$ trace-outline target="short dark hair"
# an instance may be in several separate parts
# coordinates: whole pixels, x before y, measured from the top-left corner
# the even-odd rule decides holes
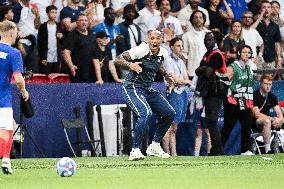
[[[271,4],[270,3],[268,0],[263,0],[261,3],[261,5],[265,3]]]
[[[46,13],[48,13],[52,10],[57,10],[57,7],[53,5],[49,5],[51,6],[47,6],[46,9]]]
[[[237,49],[237,59],[240,59],[241,55],[242,52],[244,48],[248,48],[249,49],[251,53],[251,57],[249,58],[252,58],[252,55],[253,51],[251,47],[252,46],[246,45],[241,45],[243,46],[238,46]]]
[[[171,39],[170,43],[170,47],[176,45],[174,44],[178,41],[184,41],[179,37],[173,37],[175,38]]]
[[[160,6],[162,1],[165,1],[163,0],[156,0],[156,4],[159,9]],[[173,5],[173,1],[169,0],[166,0],[170,3],[170,7],[174,6]]]
[[[1,6],[0,9],[0,21],[1,23],[4,19],[6,14],[11,10],[13,10],[13,7],[9,5],[7,6]]]
[[[233,19],[230,25],[230,31],[232,31],[232,27],[235,23],[239,23],[241,26],[242,28],[242,24],[240,20],[238,20],[234,19],[234,21]]]
[[[108,11],[113,10],[115,10],[113,8],[109,7],[108,7],[104,9],[104,17]]]
[[[190,20],[189,20],[193,27],[193,20],[196,13],[201,13],[204,21],[203,24],[204,26],[206,22],[206,16],[203,12],[199,10],[194,10],[196,11],[193,11],[190,17]]]
[[[79,17],[83,16],[87,17],[88,16],[84,13],[80,13],[77,18],[76,21],[80,20],[79,19]]]
[[[220,31],[216,30],[212,31],[211,31],[214,35],[218,48],[220,48],[221,44],[223,40],[224,36]]]
[[[125,18],[126,13],[130,11],[131,10],[133,10],[135,13],[134,19],[138,18],[139,16],[138,11],[136,9],[135,5],[131,4],[128,4],[124,7],[123,12],[123,16],[124,20]]]
[[[245,14],[249,14],[253,16],[253,13],[251,11],[247,10],[243,12],[242,17],[242,19]]]
[[[271,1],[270,4],[272,5],[273,4],[277,4],[280,8],[281,6],[279,2],[274,0],[275,1]]]

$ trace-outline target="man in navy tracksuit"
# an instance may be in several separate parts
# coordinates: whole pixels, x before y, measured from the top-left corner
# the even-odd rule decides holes
[[[160,46],[162,41],[162,34],[157,30],[153,30],[148,33],[148,43],[142,43],[138,46],[126,51],[119,56],[116,61],[117,64],[128,67],[130,70],[123,84],[123,96],[127,103],[138,118],[134,130],[134,135],[133,139],[132,150],[130,153],[129,160],[135,160],[144,159],[144,156],[139,149],[145,129],[152,114],[152,112],[158,115],[159,123],[153,139],[146,151],[147,155],[152,155],[164,158],[170,157],[170,155],[164,152],[160,145],[160,143],[172,122],[175,115],[175,111],[165,98],[151,86],[154,81],[155,74],[159,71],[163,74],[166,80],[172,84],[174,84],[174,79],[164,70],[163,63],[169,54],[166,49]]]

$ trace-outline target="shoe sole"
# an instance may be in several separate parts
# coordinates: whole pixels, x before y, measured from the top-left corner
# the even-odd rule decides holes
[[[132,158],[134,159],[130,158],[127,160],[132,161],[144,160],[145,157],[140,157],[138,158]]]
[[[159,157],[165,159],[171,157],[169,156],[164,157],[157,154],[151,152],[147,150],[146,152],[147,156],[154,156]]]
[[[10,169],[6,167],[2,167],[2,170],[4,174],[8,175],[12,175],[12,172],[8,170]]]
[[[147,151],[146,152],[147,156],[155,156],[159,157],[157,154]]]

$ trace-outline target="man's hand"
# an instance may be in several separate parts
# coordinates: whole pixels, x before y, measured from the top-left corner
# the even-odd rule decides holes
[[[21,92],[22,96],[25,102],[26,101],[29,99],[29,94],[27,90],[25,89],[22,91]]]
[[[39,9],[36,7],[31,7],[31,11],[35,16],[39,16]]]
[[[124,36],[123,35],[119,35],[114,39],[114,43],[118,43],[119,42],[123,39],[124,39]]]
[[[70,68],[71,75],[74,77],[76,74],[76,70],[79,68],[75,65],[72,65]]]
[[[47,60],[42,60],[41,63],[42,64],[45,66],[47,66]]]
[[[272,127],[273,125],[275,129],[276,127],[276,129],[281,127],[282,125],[282,119],[275,117],[273,117],[272,122]]]
[[[101,80],[96,81],[95,83],[101,85],[105,82],[101,79]]]
[[[64,35],[61,33],[56,33],[56,37],[59,39],[63,38]]]
[[[171,75],[172,74],[166,74],[165,76],[165,80],[170,84],[168,85],[172,86],[176,85],[176,83],[174,79]]]
[[[63,24],[71,24],[71,18],[67,17],[63,19]]]
[[[141,67],[140,68],[140,64],[142,64],[142,62],[133,62],[135,63],[130,63],[129,68],[139,74],[139,73],[143,71]]]
[[[124,80],[120,79],[116,79],[115,82],[119,83],[123,83]]]
[[[264,60],[262,56],[259,55],[255,57],[253,61],[255,64],[260,64],[264,62]]]

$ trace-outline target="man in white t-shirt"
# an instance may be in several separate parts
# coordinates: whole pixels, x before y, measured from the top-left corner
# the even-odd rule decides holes
[[[16,23],[19,30],[20,38],[19,43],[20,49],[22,53],[24,61],[24,65],[28,70],[32,70],[34,73],[38,73],[38,63],[36,43],[37,34],[37,30],[39,27],[41,23],[40,22],[40,16],[38,7],[36,5],[32,4],[30,0],[20,0],[15,4],[13,8],[14,16],[14,20],[12,20]]]
[[[209,27],[210,23],[209,19],[209,15],[207,10],[197,5],[199,5],[201,1],[202,0],[189,0],[189,4],[187,6],[180,10],[180,11],[177,18],[179,20],[182,27],[184,31],[186,31],[190,28],[187,27],[192,27],[192,25],[189,21],[189,19],[193,11],[198,10],[202,11],[206,16],[206,20],[205,25],[207,27]]]
[[[245,11],[242,16],[241,20],[243,27],[242,34],[245,41],[245,44],[250,46],[251,47],[253,52],[252,56],[255,57],[249,63],[250,67],[254,70],[256,70],[257,69],[256,64],[257,64],[261,61],[263,61],[262,55],[263,55],[264,46],[263,44],[263,40],[258,31],[252,27],[251,26],[253,23],[253,13],[249,11]],[[259,52],[257,54],[257,48],[259,48]]]
[[[141,10],[138,12],[139,16],[138,18],[134,20],[134,24],[135,23],[141,28],[141,32],[142,36],[141,35],[142,41],[146,41],[147,40],[148,22],[150,19],[151,18],[155,16],[159,16],[160,15],[160,11],[156,10],[156,1],[154,0],[145,0],[145,7]]]
[[[125,51],[137,46],[140,45],[141,41],[141,30],[137,24],[133,23],[133,20],[139,16],[137,11],[135,5],[129,4],[124,7],[123,18],[125,19],[124,22],[123,22],[118,25],[120,32],[120,34],[124,36],[120,43],[120,48],[116,49],[118,50],[118,54],[120,54]],[[126,69],[122,68],[121,71],[122,79],[123,77],[124,79],[128,72],[128,69]]]
[[[187,56],[187,69],[189,77],[192,78],[196,75],[195,71],[199,66],[202,59],[207,50],[204,44],[204,42],[205,34],[210,31],[205,27],[205,15],[202,11],[198,10],[197,10],[192,13],[192,14],[190,18],[190,21],[193,27],[193,29],[188,30],[182,37],[182,38],[184,42],[184,52]]]
[[[157,16],[155,16],[149,20],[148,25],[148,31],[150,30],[154,30],[156,29],[163,32],[164,34],[164,42],[169,42],[173,37],[180,36],[183,34],[183,31],[178,19],[170,15],[171,8],[169,0],[161,0],[159,6],[159,10],[160,8],[161,15]]]

